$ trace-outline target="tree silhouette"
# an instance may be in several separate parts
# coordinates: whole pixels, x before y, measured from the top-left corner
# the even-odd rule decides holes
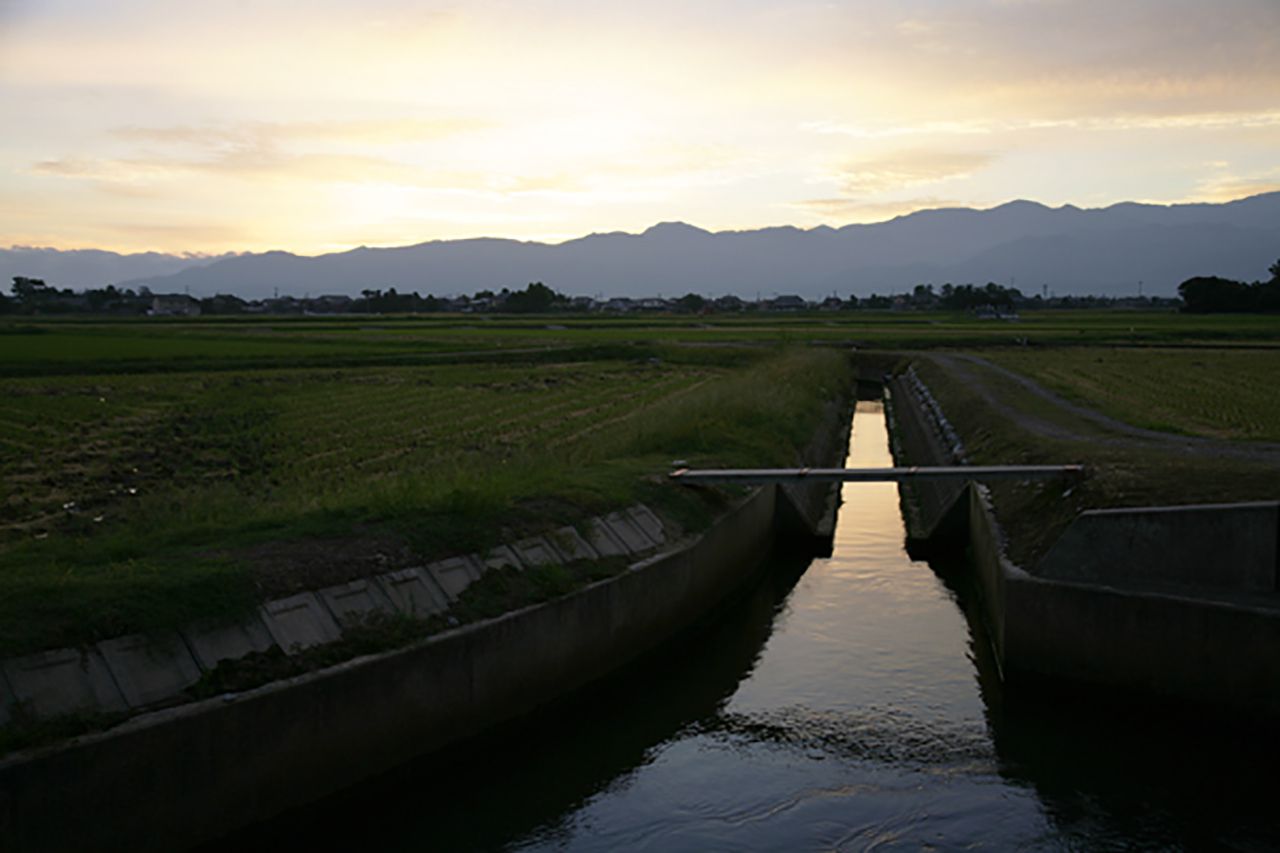
[[[511,293],[507,298],[504,306],[506,310],[517,313],[542,313],[550,310],[556,302],[563,301],[563,297],[541,282],[530,282],[524,290]]]

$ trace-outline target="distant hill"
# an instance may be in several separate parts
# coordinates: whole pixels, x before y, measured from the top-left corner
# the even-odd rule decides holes
[[[437,241],[397,248],[366,248],[312,257],[276,252],[240,255],[141,275],[126,284],[145,285],[158,292],[233,293],[250,299],[279,294],[357,294],[363,289],[392,289],[440,295],[520,287],[537,280],[569,295],[637,296],[732,293],[745,297],[788,292],[810,297],[904,291],[919,283],[1013,283],[1029,295],[1046,288],[1058,294],[1130,295],[1142,280],[1145,294],[1172,296],[1181,280],[1211,274],[1246,280],[1259,279],[1280,255],[1280,192],[1220,204],[1155,205],[1124,203],[1100,209],[1050,208],[1030,201],[1016,201],[987,210],[947,209],[921,211],[880,223],[804,230],[790,227],[712,233],[680,222],[660,223],[639,234],[595,234],[558,244],[492,239]]]
[[[98,250],[59,250],[48,248],[17,246],[0,250],[0,284],[6,291],[15,275],[41,279],[59,288],[85,289],[120,283],[134,279],[163,277],[194,267],[210,263],[233,255],[207,256],[162,254],[154,252],[127,254]]]

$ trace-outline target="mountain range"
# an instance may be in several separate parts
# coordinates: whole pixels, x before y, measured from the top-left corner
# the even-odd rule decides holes
[[[436,241],[401,247],[367,248],[310,257],[277,251],[211,257],[16,248],[0,251],[0,282],[19,274],[43,279],[57,287],[146,286],[154,292],[187,292],[198,297],[228,292],[248,299],[282,295],[359,294],[363,289],[394,289],[442,296],[542,282],[565,294],[601,296],[757,295],[796,294],[810,298],[905,291],[920,283],[1012,283],[1027,293],[1134,295],[1142,281],[1144,294],[1172,296],[1180,282],[1195,275],[1217,275],[1249,281],[1265,277],[1267,268],[1280,257],[1280,191],[1219,204],[1152,205],[1126,202],[1095,210],[1016,201],[985,210],[958,208],[924,210],[879,223],[803,229],[788,226],[713,233],[678,221],[658,224],[640,233],[599,233],[555,244],[488,238]]]

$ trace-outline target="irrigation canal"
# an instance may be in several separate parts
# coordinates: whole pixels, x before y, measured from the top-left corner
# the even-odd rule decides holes
[[[1016,693],[1001,686],[958,559],[955,566],[914,562],[906,555],[897,489],[893,483],[847,483],[831,558],[780,557],[760,585],[692,637],[588,694],[483,742],[425,760],[212,846],[218,850],[279,844],[327,849],[349,842],[365,850],[634,850],[1091,849],[1274,849],[1280,842],[1275,729],[1073,691]],[[882,407],[860,402],[848,468],[891,465]]]

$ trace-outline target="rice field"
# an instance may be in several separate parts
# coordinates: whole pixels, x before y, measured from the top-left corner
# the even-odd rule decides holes
[[[128,371],[236,370],[320,366],[437,364],[461,358],[526,359],[573,349],[584,357],[665,355],[672,348],[811,344],[883,349],[944,347],[955,348],[1034,345],[1059,346],[1148,344],[1280,345],[1280,324],[1269,316],[1187,315],[1165,312],[1105,311],[1030,311],[1017,322],[982,320],[963,314],[916,312],[822,312],[779,314],[512,317],[450,315],[385,317],[136,319],[112,321],[92,318],[0,318],[0,376],[106,373]]]
[[[0,470],[7,499],[0,525],[0,540],[57,529],[66,515],[115,516],[138,498],[160,493],[196,493],[218,484],[238,484],[252,494],[277,490],[297,500],[345,489],[354,482],[504,463],[536,451],[572,449],[611,425],[724,374],[723,369],[620,363],[574,363],[526,366],[445,365],[440,367],[142,375],[9,380],[0,384]]]
[[[1280,441],[1280,349],[1131,349],[1093,348],[1005,350],[983,354],[994,362],[1024,374],[1068,398],[1139,427],[1222,439]]]
[[[675,457],[711,464],[787,464],[812,430],[821,403],[849,383],[849,359],[833,350],[760,351],[745,361],[735,352],[678,359],[639,358],[327,368],[126,372],[0,377],[0,652],[24,651],[176,625],[198,618],[234,614],[268,595],[317,587],[391,567],[481,548],[643,499],[696,523],[708,509],[663,481]]]
[[[851,382],[850,351],[982,347],[991,358],[1091,406],[1140,425],[1234,438],[1280,440],[1274,378],[1279,362],[1280,324],[1267,317],[1200,317],[1138,312],[1044,312],[1012,324],[963,316],[915,313],[620,317],[387,317],[134,320],[11,318],[0,322],[0,655],[52,647],[235,614],[267,597],[483,547],[643,500],[694,527],[710,518],[709,499],[666,487],[663,475],[677,458],[699,466],[793,465],[797,448],[811,435],[821,404]],[[1198,347],[1184,350],[1120,349],[1109,346],[1168,342]]]

